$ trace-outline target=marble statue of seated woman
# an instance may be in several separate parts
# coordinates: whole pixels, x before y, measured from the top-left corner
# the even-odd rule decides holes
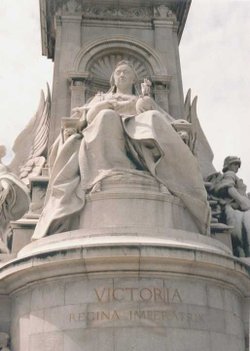
[[[148,172],[160,183],[167,187],[170,193],[180,198],[198,225],[200,233],[205,234],[209,231],[209,210],[206,193],[196,159],[171,125],[173,118],[159,107],[149,95],[149,82],[145,80],[141,95],[136,91],[137,76],[133,67],[128,61],[121,61],[116,67],[111,77],[111,89],[106,93],[99,93],[87,104],[82,107],[75,109],[71,120],[68,119],[63,132],[55,142],[50,155],[50,181],[46,197],[45,206],[32,239],[37,239],[52,234],[78,228],[77,217],[84,210],[85,194],[92,190],[98,181],[117,171],[125,173],[134,170],[143,170]],[[77,119],[78,128],[73,127]]]

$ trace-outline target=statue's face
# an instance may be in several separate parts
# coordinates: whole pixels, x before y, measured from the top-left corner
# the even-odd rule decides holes
[[[237,163],[232,163],[228,166],[228,170],[232,171],[236,173],[238,172],[240,165]]]
[[[115,69],[114,74],[114,78],[115,84],[118,88],[123,89],[131,88],[135,80],[135,75],[131,67],[125,64],[122,64]]]

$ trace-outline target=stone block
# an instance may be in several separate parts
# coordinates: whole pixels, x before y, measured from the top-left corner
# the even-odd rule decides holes
[[[211,286],[207,286],[207,290],[208,306],[214,308],[220,309],[223,310],[224,308],[224,289],[221,287]]]
[[[243,339],[239,337],[234,337],[227,334],[215,333],[216,332],[212,333],[211,332],[211,337],[210,342],[211,346],[211,350],[220,350],[233,351],[240,350],[245,351],[245,346],[244,339]]]
[[[112,328],[100,328],[97,329],[93,328],[84,330],[79,328],[78,329],[72,330],[67,331],[64,338],[64,351],[94,351],[98,350],[107,351],[111,351],[115,350],[114,345],[114,333]]]
[[[0,331],[9,333],[11,318],[11,302],[9,297],[5,295],[0,295]]]
[[[11,222],[11,226],[13,233],[12,246],[11,251],[13,254],[17,254],[22,248],[31,242],[31,238],[33,234],[37,221],[37,219],[26,219],[24,218],[14,222]]]
[[[65,303],[68,304],[94,303],[98,303],[98,295],[102,295],[102,291],[98,292],[104,286],[113,286],[113,279],[105,279],[105,281],[101,281],[97,279],[82,278],[81,280],[74,280],[70,281],[65,284]]]
[[[35,335],[30,336],[29,341],[29,346],[28,351],[33,351],[37,350],[42,351],[62,351],[63,349],[63,334],[59,332],[53,332],[44,334],[43,333]],[[24,349],[23,350],[20,351],[24,351]]]
[[[168,330],[168,337],[167,341],[168,345],[172,345],[171,346],[170,350],[173,351],[209,351],[215,351],[224,350],[222,349],[212,349],[210,345],[210,334],[205,331],[201,330],[191,330],[193,331],[182,329],[178,329],[172,328]]]

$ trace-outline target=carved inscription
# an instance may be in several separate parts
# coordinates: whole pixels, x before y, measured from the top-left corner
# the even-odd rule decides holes
[[[102,287],[97,289],[94,289],[98,302],[102,303],[106,303],[114,301],[123,302],[135,301],[140,302],[161,302],[166,304],[175,303],[182,303],[182,299],[180,293],[178,289],[168,288],[141,288],[128,287],[124,288],[112,288]]]
[[[175,321],[191,323],[199,323],[204,322],[204,316],[199,313],[189,313],[180,311],[176,311],[148,310],[136,310],[122,311],[118,310],[104,311],[93,311],[74,313],[69,313],[69,321],[72,322],[90,321],[88,322],[101,321],[126,320],[130,321],[149,320],[157,322],[170,321]]]
[[[140,323],[148,321],[154,322],[157,325],[161,325],[165,326],[177,323],[181,325],[186,324],[192,324],[196,325],[204,322],[204,315],[194,311],[190,312],[183,308],[183,301],[181,293],[178,289],[170,287],[166,288],[150,287],[106,287],[104,286],[93,289],[93,293],[97,303],[85,311],[73,312],[68,314],[68,322],[75,323],[84,322],[88,324],[118,321],[120,320],[129,322]],[[112,308],[114,303],[116,309]]]

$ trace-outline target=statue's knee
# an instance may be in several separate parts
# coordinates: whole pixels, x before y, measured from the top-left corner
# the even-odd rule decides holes
[[[104,109],[106,110],[103,110],[98,114],[96,118],[96,123],[100,126],[98,127],[102,130],[112,131],[112,129],[117,128],[121,129],[121,120],[119,115],[114,111],[109,109]]]
[[[113,110],[109,109],[105,109],[103,110],[98,113],[98,117],[101,118],[105,117],[106,118],[112,118],[117,117],[117,113]]]
[[[112,122],[119,119],[119,117],[115,111],[110,109],[105,109],[101,111],[100,111],[96,117],[96,120],[100,123],[104,122],[107,123],[114,123]]]

